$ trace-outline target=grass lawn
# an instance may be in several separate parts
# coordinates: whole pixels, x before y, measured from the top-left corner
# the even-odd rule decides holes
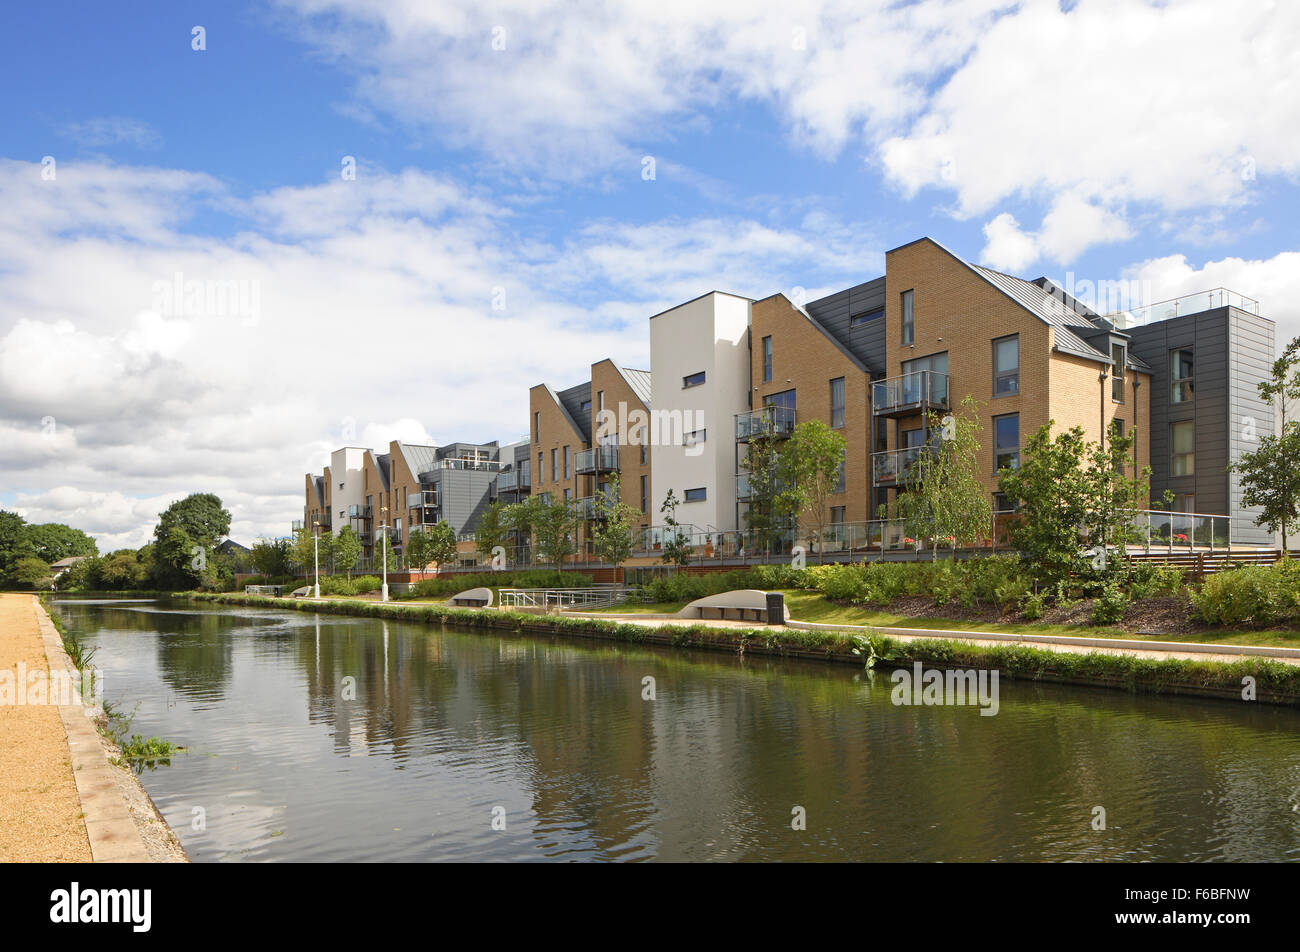
[[[979,621],[935,616],[913,617],[870,608],[839,605],[814,592],[786,590],[786,603],[794,620],[814,623],[973,631],[992,631],[1030,635],[1036,634],[1241,645],[1276,647],[1300,647],[1300,630],[1236,630],[1222,629],[1164,634],[1139,634],[1117,627]],[[652,604],[629,603],[600,611],[609,613],[673,613],[685,606],[686,602]]]

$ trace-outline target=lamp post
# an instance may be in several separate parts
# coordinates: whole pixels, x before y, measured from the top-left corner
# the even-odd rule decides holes
[[[389,507],[381,507],[380,544],[382,556],[383,574],[383,579],[381,589],[381,601],[386,602],[389,600],[389,592],[387,580],[386,563],[386,556],[388,544],[388,539],[386,519],[386,514]]]
[[[315,579],[313,594],[313,598],[320,599],[319,573],[319,530],[320,524],[318,520],[313,520],[314,557]]]

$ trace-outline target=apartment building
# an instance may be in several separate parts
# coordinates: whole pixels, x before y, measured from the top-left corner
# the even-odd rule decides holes
[[[717,290],[650,317],[651,385],[650,469],[651,509],[655,524],[663,524],[658,509],[671,489],[678,502],[676,521],[706,533],[737,529],[737,473],[734,420],[753,407],[750,343],[751,299]]]
[[[591,364],[583,383],[561,390],[540,383],[529,390],[528,437],[511,445],[455,443],[444,447],[391,443],[386,454],[351,446],[335,451],[321,476],[306,476],[304,519],[336,531],[351,524],[371,546],[376,525],[386,524],[399,548],[414,527],[447,520],[460,536],[471,532],[490,501],[517,502],[537,493],[572,503],[583,515],[578,558],[590,558],[594,499],[619,479],[622,501],[641,514],[641,528],[663,527],[660,506],[670,490],[679,502],[675,518],[689,531],[706,535],[746,529],[750,495],[748,455],[757,438],[787,438],[797,423],[818,418],[845,436],[846,458],[822,521],[833,526],[865,523],[893,511],[917,456],[934,445],[930,414],[954,411],[968,395],[976,402],[980,430],[979,473],[995,511],[1012,508],[998,493],[996,471],[1018,463],[1025,441],[1050,419],[1058,432],[1078,425],[1088,441],[1104,442],[1113,423],[1136,436],[1133,467],[1151,466],[1153,497],[1174,494],[1176,512],[1228,514],[1232,543],[1273,545],[1272,535],[1254,525],[1255,512],[1243,506],[1240,479],[1228,467],[1275,430],[1277,413],[1256,392],[1275,356],[1275,329],[1253,300],[1222,288],[1124,312],[1100,314],[1045,278],[1028,280],[968,262],[929,237],[887,251],[884,274],[804,304],[779,293],[757,300],[716,290],[649,317],[651,371],[633,370],[608,359]],[[517,539],[514,557],[527,561],[527,540]]]
[[[651,491],[652,458],[645,434],[648,430],[651,372],[626,368],[607,358],[590,365],[587,381],[559,392],[546,383],[532,387],[529,396],[530,441],[527,461],[531,466],[531,491],[574,504],[584,521],[579,531],[579,553],[591,555],[591,525],[594,518],[596,493],[610,493],[617,481],[620,501],[643,515],[639,527],[648,528],[654,520]]]

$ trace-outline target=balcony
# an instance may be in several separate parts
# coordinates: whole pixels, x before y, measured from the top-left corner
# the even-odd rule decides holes
[[[761,409],[735,415],[736,424],[735,439],[739,442],[747,442],[753,439],[767,436],[781,439],[790,436],[795,426],[796,412],[794,408],[781,406],[766,406]]]
[[[892,417],[949,409],[949,374],[926,370],[906,374],[872,383],[872,415]]]
[[[426,491],[428,490],[414,493],[409,493],[407,498],[408,502],[408,509],[427,508],[437,507],[439,504],[437,491]]]
[[[575,472],[580,475],[614,471],[618,470],[618,446],[604,445],[581,451],[575,457]]]
[[[736,475],[736,492],[737,500],[743,502],[753,499],[755,491],[751,481],[752,473],[741,473]],[[779,493],[785,491],[786,485],[784,481],[778,480],[773,484],[772,493]]]
[[[872,478],[875,486],[886,486],[904,485],[910,482],[912,466],[924,451],[929,449],[923,445],[896,450],[871,454]]]
[[[1258,301],[1231,290],[1220,287],[1204,291],[1188,294],[1177,298],[1107,314],[1105,318],[1121,330],[1145,325],[1222,307],[1233,307],[1257,316],[1261,313]]]
[[[372,507],[367,505],[352,505],[348,507],[347,516],[350,520],[370,520],[372,517]]]
[[[583,520],[592,520],[597,518],[597,502],[598,496],[576,498],[573,502],[574,509],[580,516]],[[616,503],[619,500],[611,493],[605,493],[606,496]]]
[[[513,470],[500,473],[497,478],[497,493],[529,491],[530,487],[530,473],[526,470]]]
[[[291,526],[291,531],[295,533],[303,529],[304,527],[304,520],[293,520]]]

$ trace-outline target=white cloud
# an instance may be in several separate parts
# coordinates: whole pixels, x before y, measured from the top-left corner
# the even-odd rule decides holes
[[[1040,257],[1036,237],[1022,230],[1017,221],[1010,213],[1002,213],[986,224],[983,230],[987,240],[981,256],[981,261],[996,269],[1013,272],[1021,271]]]
[[[1076,193],[1066,193],[1057,197],[1036,233],[1025,232],[1010,213],[1001,213],[984,226],[987,241],[983,254],[984,259],[994,267],[1019,272],[1042,258],[1066,265],[1072,262],[1093,244],[1125,240],[1132,236],[1132,231],[1120,214],[1090,202]]]
[[[648,315],[717,286],[756,296],[805,280],[859,279],[879,272],[879,257],[860,231],[814,214],[794,230],[744,219],[680,219],[637,225],[601,221],[577,226],[562,247],[536,240],[511,212],[441,176],[368,170],[354,182],[285,188],[243,199],[208,177],[133,167],[61,165],[56,189],[46,187],[35,164],[4,162],[0,164],[0,433],[5,442],[2,484],[38,517],[85,526],[111,545],[143,542],[165,502],[196,491],[214,491],[232,508],[236,538],[283,533],[302,507],[303,472],[321,470],[329,451],[347,442],[385,449],[390,439],[443,443],[455,440],[514,440],[526,429],[527,387],[539,381],[571,386],[600,358],[646,367]],[[226,237],[180,231],[181,209],[235,214],[244,229]],[[492,308],[497,288],[504,289],[504,310]]]
[[[1125,277],[1143,282],[1158,300],[1168,300],[1185,295],[1222,287],[1258,300],[1261,314],[1277,323],[1276,341],[1279,352],[1288,341],[1300,335],[1300,252],[1284,252],[1267,259],[1247,259],[1232,257],[1206,262],[1198,267],[1181,254],[1151,259],[1134,264],[1125,271]]]
[[[149,123],[129,117],[112,116],[95,118],[68,123],[63,130],[64,135],[84,146],[99,147],[123,144],[146,150],[159,149],[163,143],[162,135]]]

